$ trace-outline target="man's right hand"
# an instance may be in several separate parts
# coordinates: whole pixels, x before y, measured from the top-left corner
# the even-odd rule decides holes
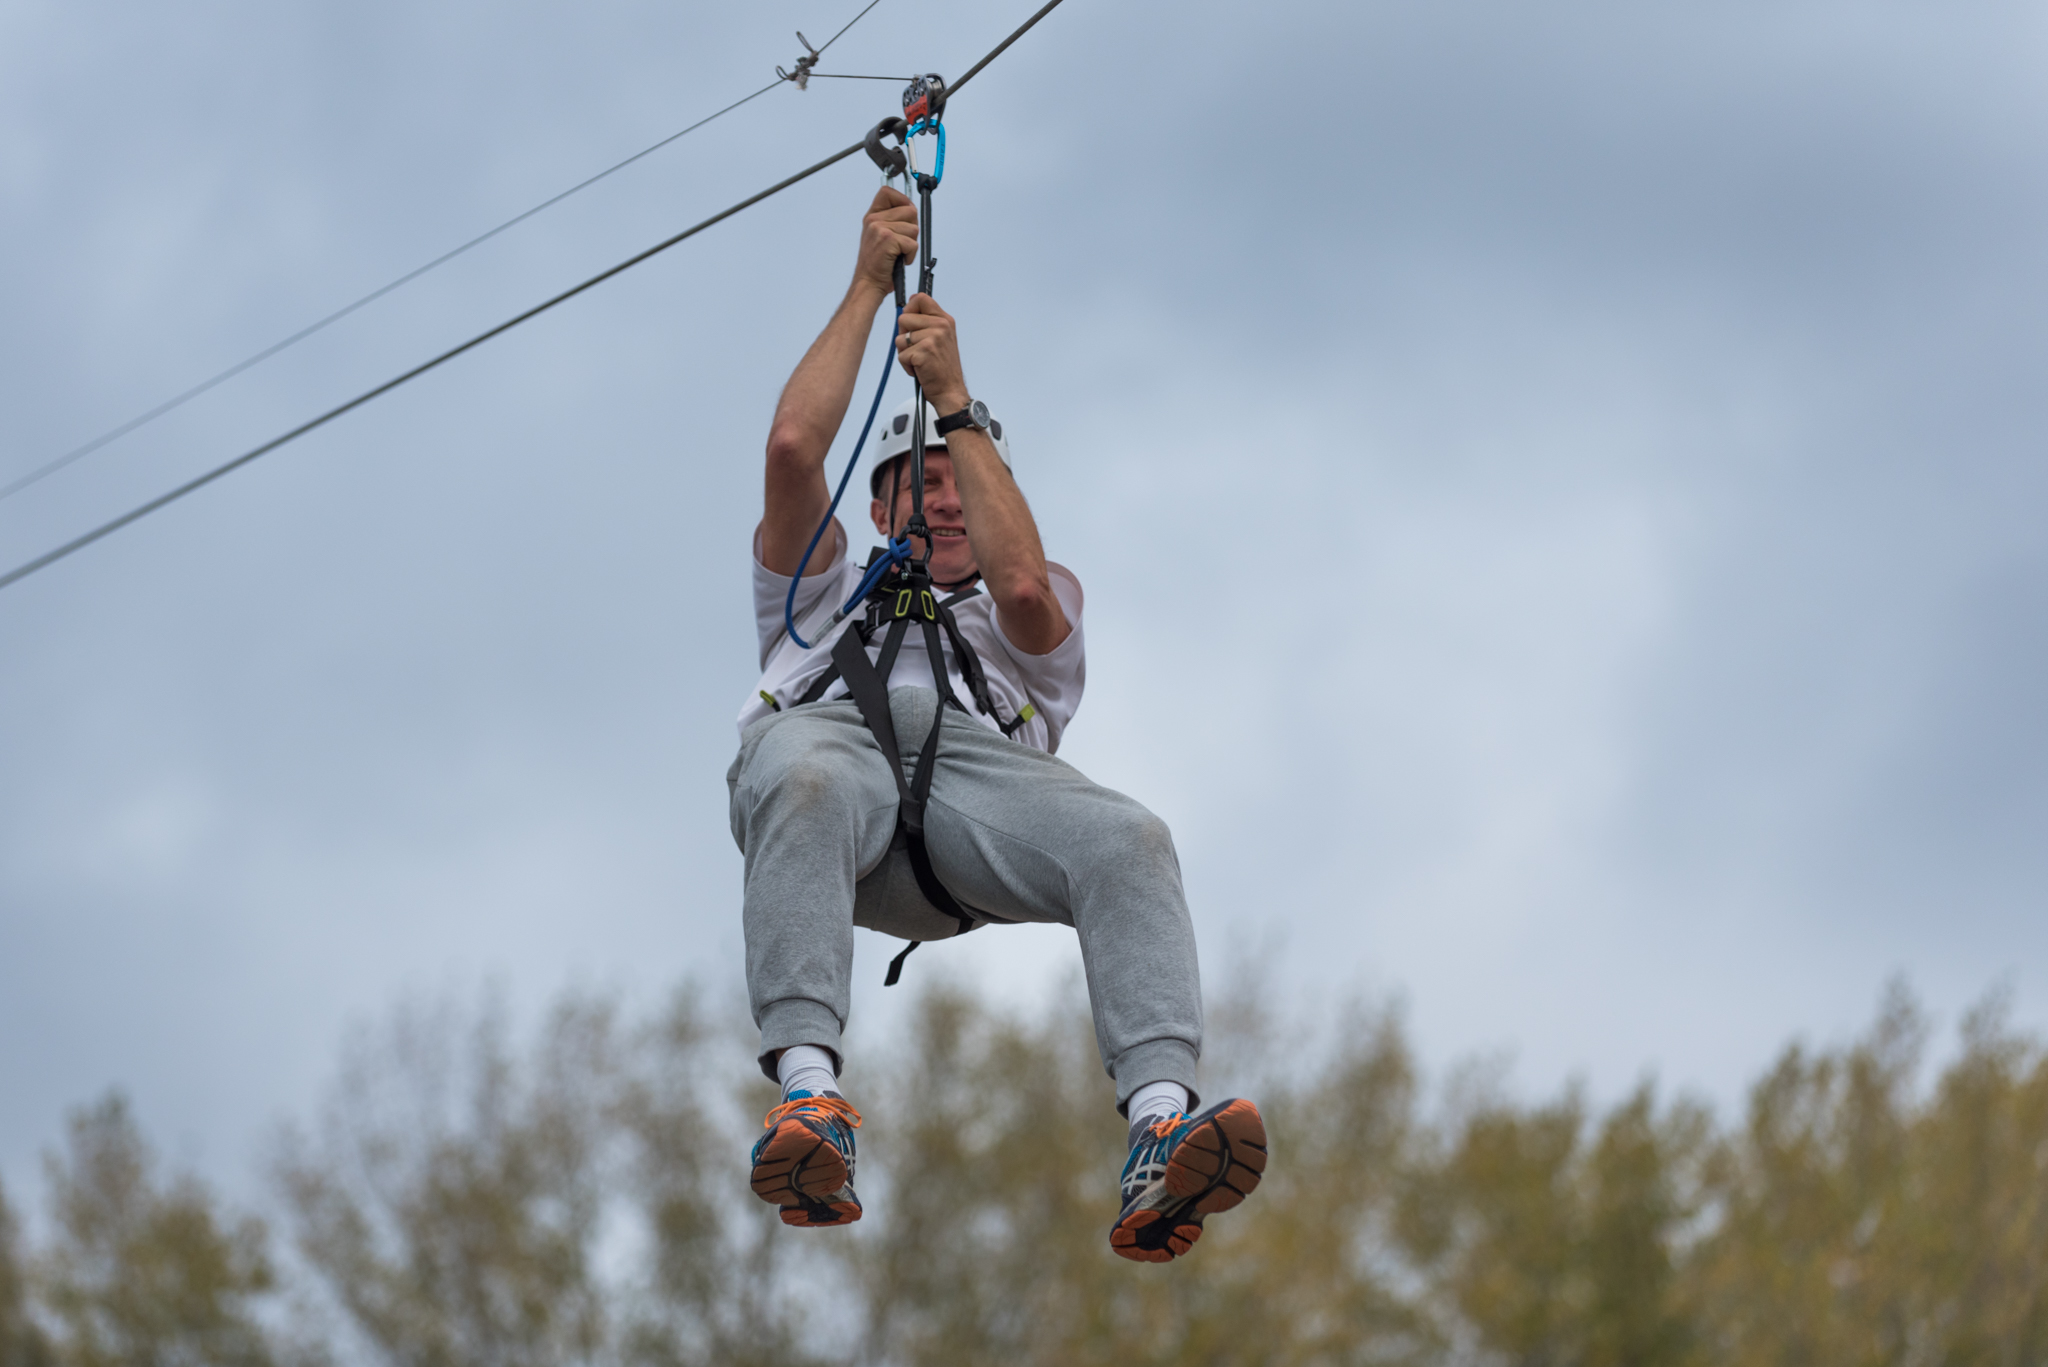
[[[885,186],[879,190],[864,218],[855,281],[857,285],[866,285],[884,294],[893,293],[893,270],[898,259],[914,258],[917,250],[919,227],[916,207],[904,193]]]

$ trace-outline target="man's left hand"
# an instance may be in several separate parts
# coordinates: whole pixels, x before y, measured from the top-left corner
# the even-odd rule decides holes
[[[906,371],[922,383],[927,401],[942,415],[965,407],[969,401],[958,350],[955,322],[930,296],[920,293],[909,298],[901,318],[897,342],[898,356]]]

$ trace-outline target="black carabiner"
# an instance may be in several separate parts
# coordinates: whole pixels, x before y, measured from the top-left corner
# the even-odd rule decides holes
[[[907,189],[907,155],[902,146],[906,125],[902,119],[892,116],[882,120],[866,134],[864,141],[865,151],[883,174],[885,183],[898,176],[905,176]],[[899,254],[895,259],[892,269],[892,277],[897,307],[900,311],[907,302],[904,258]],[[892,148],[884,145],[883,139],[894,135],[900,144]]]
[[[900,143],[907,124],[900,118],[891,116],[882,120],[865,135],[864,146],[867,153],[886,179],[904,175],[907,168],[906,155],[900,145],[894,148],[884,147],[883,138],[896,136]]]

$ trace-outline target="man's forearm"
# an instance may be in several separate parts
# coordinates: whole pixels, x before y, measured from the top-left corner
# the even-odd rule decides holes
[[[950,434],[946,439],[960,493],[967,534],[989,594],[995,599],[1005,634],[1013,644],[1030,654],[1047,654],[1065,640],[1071,629],[1052,587],[1036,523],[1022,494],[986,433],[969,427]]]
[[[857,280],[794,371],[779,400],[768,440],[761,548],[763,564],[776,573],[794,574],[804,549],[831,500],[822,465],[849,407],[873,318],[884,296],[865,281]],[[822,571],[832,564],[831,546],[810,567]]]
[[[771,455],[780,447],[821,463],[847,411],[874,318],[883,297],[864,282],[856,281],[792,374],[778,402],[769,440]]]
[[[946,437],[969,540],[986,588],[996,603],[1004,633],[1013,644],[1030,654],[1047,654],[1068,638],[1071,628],[1054,593],[1034,518],[988,434],[968,427]],[[899,337],[899,353],[927,385],[926,396],[940,415],[958,411],[969,403],[969,394],[960,360],[954,319],[922,293],[912,298],[900,321],[906,335]]]

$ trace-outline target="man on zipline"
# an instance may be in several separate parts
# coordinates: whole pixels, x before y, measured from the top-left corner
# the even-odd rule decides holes
[[[1046,560],[1032,514],[1009,470],[1008,441],[965,384],[953,319],[924,293],[909,298],[896,340],[897,357],[927,396],[923,511],[930,530],[929,570],[948,630],[889,653],[879,629],[858,659],[862,612],[831,622],[864,576],[836,519],[795,587],[793,615],[806,650],[785,629],[785,598],[832,500],[824,463],[850,404],[873,318],[892,289],[892,267],[918,250],[918,212],[905,195],[884,187],[864,217],[856,270],[848,293],[783,390],[767,442],[765,514],[755,535],[752,578],[764,676],[739,717],[741,749],[728,774],[733,832],[745,856],[744,917],[748,984],[763,1071],[784,1090],[752,1152],[752,1188],[792,1225],[846,1225],[861,1217],[853,1186],[857,1114],[838,1089],[856,924],[914,942],[947,938],[989,922],[1058,922],[1078,930],[1099,1048],[1131,1131],[1111,1245],[1124,1257],[1162,1263],[1189,1250],[1206,1216],[1236,1206],[1260,1181],[1267,1141],[1257,1107],[1237,1098],[1195,1111],[1202,1020],[1196,946],[1168,827],[1134,800],[1093,783],[1053,755],[1084,690],[1083,591],[1071,572]],[[893,539],[910,523],[913,414],[907,402],[877,435],[868,483],[875,531]],[[920,830],[903,819],[915,802],[919,741],[937,736]],[[902,737],[900,781],[887,755]]]

